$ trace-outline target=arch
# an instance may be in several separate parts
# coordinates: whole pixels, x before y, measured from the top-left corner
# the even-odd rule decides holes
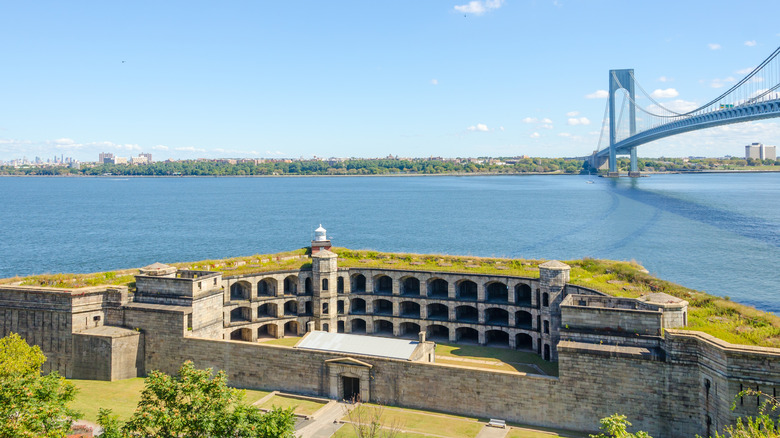
[[[385,275],[380,275],[374,279],[375,293],[386,294],[392,294],[392,280],[389,276]]]
[[[530,335],[523,333],[518,333],[515,337],[515,343],[516,349],[521,350],[526,350],[533,351],[533,339]]]
[[[298,313],[298,304],[297,300],[289,300],[284,303],[283,311],[285,316],[296,316]]]
[[[337,278],[337,293],[345,293],[345,286],[344,277],[340,276],[338,277]]]
[[[345,301],[340,299],[340,300],[337,301],[337,314],[340,315],[344,314],[345,310]]]
[[[354,298],[351,300],[350,311],[351,314],[364,314],[366,311],[366,301],[361,298]]]
[[[515,326],[520,328],[527,329],[532,329],[532,324],[533,318],[531,313],[524,311],[515,311]]]
[[[304,302],[304,315],[312,315],[313,313],[313,304],[311,300],[308,300]]]
[[[274,323],[268,323],[270,324],[265,324],[261,326],[257,329],[257,335],[258,339],[266,338],[277,338],[278,326]]]
[[[299,323],[296,321],[288,321],[284,326],[284,335],[287,336],[298,336],[299,332]]]
[[[420,282],[418,278],[410,276],[402,279],[401,286],[401,295],[410,296],[420,296]]]
[[[230,300],[249,300],[251,293],[251,284],[246,281],[239,281],[231,285],[230,290]]]
[[[542,306],[547,307],[549,306],[549,294],[545,292],[545,293],[542,294]]]
[[[488,330],[485,334],[486,345],[494,347],[509,347],[509,333],[499,330]]]
[[[248,328],[241,328],[235,330],[230,333],[230,339],[233,340],[247,341],[250,342],[252,341],[252,331]]]
[[[399,316],[407,318],[420,318],[420,304],[410,301],[405,301],[400,303],[399,308]]]
[[[506,284],[499,282],[492,282],[487,284],[486,291],[486,302],[503,303],[508,303],[508,288]]]
[[[393,323],[389,321],[385,320],[375,320],[374,323],[374,334],[383,334],[387,335],[388,334],[393,335]]]
[[[421,328],[419,324],[411,322],[402,322],[399,327],[400,331],[400,336],[407,337],[412,337],[416,339],[419,335]]]
[[[298,289],[298,276],[290,275],[285,278],[283,282],[283,293],[286,295],[297,295]]]
[[[476,307],[468,305],[462,305],[455,308],[456,318],[457,322],[478,323],[478,312]]]
[[[436,324],[431,324],[427,326],[426,333],[427,338],[432,341],[449,342],[449,328],[445,326]]]
[[[378,299],[373,302],[373,310],[375,315],[393,315],[393,306],[391,301],[384,299]]]
[[[485,310],[485,323],[491,325],[495,325],[508,326],[508,311],[500,308],[489,308]]]
[[[351,320],[351,332],[354,333],[366,333],[366,321],[362,319],[358,318]]]
[[[322,326],[322,331],[329,332],[329,325],[328,323],[324,323]]]
[[[321,282],[321,289],[322,291],[326,291],[329,290],[329,282],[327,278],[323,278]]]
[[[550,345],[548,344],[544,344],[544,350],[543,359],[547,361],[550,361],[551,356],[550,351]]]
[[[515,286],[515,304],[519,306],[523,306],[530,307],[532,304],[532,291],[531,287],[527,284],[522,283]]]
[[[345,333],[345,321],[341,320],[337,321],[337,333]]]
[[[432,298],[448,298],[448,282],[440,278],[436,278],[428,281],[428,296]]]
[[[460,327],[455,330],[456,338],[456,342],[469,343],[479,343],[479,334],[477,330],[469,327]]]
[[[305,280],[304,285],[304,295],[313,295],[312,279],[307,277]]]
[[[272,278],[265,278],[257,282],[257,297],[268,296],[276,296],[276,280]]]
[[[261,305],[257,309],[257,318],[273,318],[277,317],[277,304],[271,303],[266,303]]]
[[[356,274],[351,277],[351,288],[352,292],[366,292],[366,277],[362,274]]]
[[[245,322],[249,322],[252,318],[251,313],[251,308],[247,307],[239,307],[234,309],[230,313],[230,323]]]
[[[457,293],[456,295],[459,300],[468,300],[475,301],[478,299],[477,284],[470,280],[462,280],[457,283]]]
[[[432,320],[442,320],[444,321],[449,320],[449,311],[448,307],[442,304],[436,303],[431,304],[427,305],[427,319]]]

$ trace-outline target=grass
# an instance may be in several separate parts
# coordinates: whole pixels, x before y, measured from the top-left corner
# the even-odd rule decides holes
[[[380,420],[383,425],[398,424],[401,430],[423,435],[402,435],[406,436],[423,436],[429,434],[454,438],[472,438],[476,436],[484,425],[479,419],[418,410],[392,407],[382,407],[371,404],[363,404],[362,406],[368,409],[384,409]],[[344,435],[337,434],[333,436],[349,437],[352,430],[351,426],[346,425],[338,430]],[[350,419],[346,416],[342,420],[347,421]]]
[[[79,389],[75,399],[69,406],[82,413],[85,420],[96,423],[99,408],[104,407],[112,409],[113,413],[119,415],[120,420],[125,421],[131,418],[141,398],[141,393],[145,386],[143,378],[132,378],[113,382],[103,381],[68,379]],[[244,403],[251,404],[265,396],[270,392],[252,390],[245,390]]]
[[[546,375],[557,376],[558,372],[557,363],[545,361],[534,353],[510,349],[458,344],[436,343],[436,362],[464,366],[507,371],[515,371],[533,374],[540,374],[536,369],[525,364],[537,365]]]
[[[285,409],[290,407],[294,407],[294,411],[296,414],[307,415],[311,415],[324,406],[327,403],[318,401],[302,399],[279,395],[275,395],[260,405],[258,407],[266,409],[270,409],[273,407],[279,407]]]
[[[350,424],[344,424],[331,438],[357,438],[353,428]],[[423,434],[417,433],[401,433],[395,436],[398,438],[431,438],[432,435]]]
[[[506,436],[505,438],[551,438],[558,437],[575,438],[588,437],[588,434],[564,431],[542,428],[536,429],[524,428],[517,428],[513,427]]]
[[[292,347],[303,337],[293,336],[281,338],[275,339],[263,340],[259,341],[265,344],[281,346]]]

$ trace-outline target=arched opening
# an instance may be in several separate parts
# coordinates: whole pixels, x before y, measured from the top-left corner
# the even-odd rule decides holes
[[[455,308],[456,316],[456,320],[459,322],[474,323],[478,323],[478,312],[476,307],[466,305],[462,305]]]
[[[268,296],[276,296],[275,285],[275,280],[271,279],[262,279],[257,284],[257,294],[259,297]]]
[[[353,319],[351,322],[351,332],[354,333],[358,334],[362,334],[366,333],[366,323],[364,320],[360,319]]]
[[[543,293],[542,296],[542,304],[544,307],[548,307],[549,305],[549,297],[548,293]]]
[[[344,300],[338,300],[337,303],[337,314],[342,315],[344,314],[345,310],[345,304]]]
[[[252,331],[247,328],[241,328],[231,332],[230,337],[231,340],[236,340],[252,342]]]
[[[447,342],[449,341],[449,330],[446,326],[433,324],[427,326],[427,338],[432,341]]]
[[[304,315],[312,315],[313,313],[313,308],[312,301],[305,301],[304,304]]]
[[[515,346],[516,344],[516,349],[521,350],[526,350],[533,351],[533,340],[531,336],[527,334],[523,333],[516,334],[516,339]]]
[[[515,286],[515,304],[519,306],[525,306],[530,307],[532,304],[532,291],[530,286],[526,284],[519,284]]]
[[[440,279],[434,279],[429,282],[428,289],[428,296],[432,298],[448,298],[448,284],[446,280]]]
[[[325,323],[322,326],[322,331],[329,332],[329,324]]]
[[[338,321],[337,322],[337,332],[340,333],[345,333],[345,321],[341,320],[340,320]]]
[[[427,319],[432,320],[440,320],[445,321],[449,319],[449,310],[447,306],[438,303],[434,303],[427,306]]]
[[[299,325],[297,321],[290,321],[284,324],[284,335],[287,336],[298,336],[299,332]]]
[[[504,303],[508,302],[508,289],[507,285],[502,283],[496,282],[492,282],[487,285],[486,297],[486,301],[490,302],[499,303]]]
[[[508,326],[508,313],[506,310],[498,308],[489,308],[485,310],[485,323],[491,325],[495,325]]]
[[[374,314],[379,315],[393,315],[393,306],[391,301],[382,299],[374,300],[373,306]]]
[[[543,359],[547,361],[550,361],[551,359],[550,348],[549,344],[545,344],[544,347],[544,352]]]
[[[523,311],[516,311],[515,314],[515,323],[516,327],[531,330],[532,328],[532,316],[529,312]]]
[[[231,310],[230,315],[230,322],[233,323],[243,322],[247,322],[251,321],[251,308],[247,307],[239,307]]]
[[[357,274],[352,276],[351,281],[351,288],[352,292],[366,292],[366,277],[361,274]]]
[[[304,294],[307,295],[312,295],[313,293],[312,281],[311,278],[306,278],[304,284]]]
[[[544,320],[543,323],[543,333],[548,334],[549,334],[549,322],[548,320]]]
[[[284,315],[287,316],[294,316],[298,314],[298,304],[296,300],[289,300],[284,303]]]
[[[323,278],[321,282],[321,290],[323,291],[327,291],[329,286],[329,283],[327,278]]]
[[[478,296],[477,289],[477,284],[472,281],[468,280],[464,280],[458,283],[457,292],[457,298],[461,300],[469,300],[476,301]]]
[[[382,275],[375,279],[375,293],[386,294],[392,294],[392,279],[388,276]]]
[[[345,292],[345,288],[344,277],[339,276],[337,279],[337,293],[343,293]]]
[[[277,316],[277,305],[272,303],[266,303],[261,305],[257,309],[257,318],[269,318]]]
[[[292,275],[285,278],[283,284],[283,291],[285,295],[297,295],[298,289],[297,284],[298,286],[298,278]]]
[[[400,330],[400,336],[409,338],[409,337],[417,339],[421,330],[420,329],[420,325],[416,323],[408,322],[401,323],[399,328]]]
[[[251,292],[251,286],[249,282],[243,281],[239,281],[230,286],[230,294],[231,300],[249,300]]]
[[[412,277],[408,277],[402,280],[401,295],[410,296],[420,296],[420,282],[418,278]]]
[[[509,336],[506,332],[498,330],[488,330],[485,334],[486,344],[487,346],[496,347],[509,347]]]
[[[374,322],[374,333],[381,335],[393,335],[393,325],[390,321],[384,320],[378,320]]]
[[[353,314],[364,314],[366,311],[366,300],[359,298],[354,298],[351,300],[350,313]]]
[[[278,328],[276,324],[265,324],[257,329],[257,335],[258,339],[262,339],[277,338],[277,332]]]
[[[477,330],[469,327],[461,327],[456,329],[456,341],[463,343],[471,343],[478,344],[479,339],[479,335]]]
[[[420,318],[420,306],[417,302],[406,301],[400,303],[399,310],[400,313],[399,316],[407,318]]]

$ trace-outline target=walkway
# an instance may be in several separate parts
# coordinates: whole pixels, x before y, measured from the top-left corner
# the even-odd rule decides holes
[[[330,438],[343,424],[338,421],[346,415],[356,405],[331,400],[330,402],[313,414],[311,422],[295,432],[298,438]]]

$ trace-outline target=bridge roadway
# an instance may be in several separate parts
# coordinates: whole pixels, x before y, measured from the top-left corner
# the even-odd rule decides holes
[[[629,154],[633,148],[646,143],[667,137],[688,132],[724,125],[776,117],[780,117],[780,98],[737,107],[709,112],[686,118],[681,119],[643,131],[614,144],[614,154]],[[592,167],[600,168],[608,161],[610,153],[610,146],[593,154],[589,160]]]

